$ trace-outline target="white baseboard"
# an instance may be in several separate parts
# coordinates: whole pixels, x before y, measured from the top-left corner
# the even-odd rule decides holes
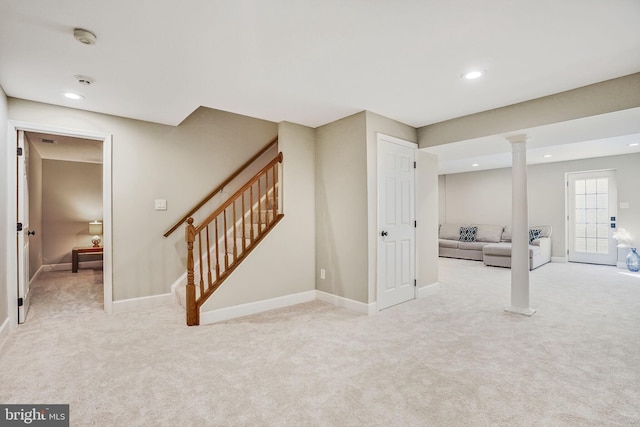
[[[174,305],[175,303],[175,296],[171,293],[156,295],[115,301],[113,302],[112,313],[121,313],[145,310],[153,309],[161,306]]]
[[[511,306],[504,309],[505,312],[510,313],[522,315],[529,317],[530,317],[537,312],[535,310],[531,308],[525,308],[515,307]]]
[[[171,285],[170,290],[171,288],[171,293],[176,293],[176,288],[182,284],[186,284],[187,280],[187,273],[186,271]]]
[[[3,346],[8,339],[9,335],[9,317],[6,317],[4,321],[0,327],[0,350],[1,350]]]
[[[566,257],[551,257],[551,262],[564,263],[568,262]]]
[[[371,316],[377,314],[377,304],[374,302],[368,304],[318,290],[314,290],[250,303],[203,312],[200,313],[200,325],[210,324],[222,321],[259,313],[315,300],[316,299],[355,312]],[[430,285],[423,287],[418,290],[418,298],[423,298],[438,292],[441,286],[439,281]]]
[[[72,271],[72,263],[60,263],[58,264],[50,264],[44,265],[40,268],[44,271]],[[103,268],[103,261],[99,260],[93,261],[82,261],[82,263],[79,267],[79,269],[88,268]]]
[[[71,271],[72,267],[72,263],[61,263],[59,264],[49,264],[43,265],[44,271],[48,272],[51,271],[62,271],[66,270]]]
[[[375,302],[368,304],[332,294],[322,291],[316,290],[316,299],[352,311],[368,315],[373,315],[377,313],[377,306]]]
[[[418,288],[417,293],[417,299],[419,299],[434,295],[438,293],[440,289],[441,285],[438,281],[429,285]]]
[[[315,300],[316,298],[316,291],[307,291],[303,292],[244,304],[203,312],[200,315],[200,325],[209,324],[240,317],[259,313],[275,309],[282,308]]]
[[[41,265],[40,267],[33,276],[30,280],[29,285],[29,287],[31,287],[31,283],[32,285],[38,278],[40,274],[44,271],[45,271],[45,265]]]
[[[377,304],[374,302],[368,304],[318,290],[313,290],[244,304],[212,310],[200,313],[200,325],[210,324],[241,317],[312,301],[316,299],[355,312],[367,315],[373,315],[377,314]],[[439,282],[436,282],[418,289],[417,298],[423,298],[436,294],[439,290],[441,286]],[[114,304],[114,312],[116,312],[116,305],[121,302],[116,301]],[[172,300],[175,298],[173,293],[168,295]],[[174,284],[173,288],[178,285]]]

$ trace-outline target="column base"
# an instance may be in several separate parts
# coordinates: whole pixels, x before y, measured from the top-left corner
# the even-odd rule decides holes
[[[537,311],[531,308],[508,307],[504,309],[504,311],[507,312],[511,313],[518,314],[530,317]]]

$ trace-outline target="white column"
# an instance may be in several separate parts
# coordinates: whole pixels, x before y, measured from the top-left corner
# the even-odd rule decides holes
[[[511,306],[506,311],[530,316],[536,312],[529,305],[529,274],[528,205],[527,182],[526,147],[528,139],[527,134],[517,134],[506,138],[512,145],[512,240],[511,263]]]

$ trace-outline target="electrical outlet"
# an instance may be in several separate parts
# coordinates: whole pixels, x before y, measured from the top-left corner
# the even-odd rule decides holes
[[[325,269],[320,269],[320,279],[324,280],[326,277]]]

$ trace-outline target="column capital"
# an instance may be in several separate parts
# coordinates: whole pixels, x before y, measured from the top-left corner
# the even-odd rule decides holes
[[[520,143],[525,143],[529,141],[529,137],[525,134],[516,134],[512,135],[509,135],[505,137],[509,142],[513,144]]]

